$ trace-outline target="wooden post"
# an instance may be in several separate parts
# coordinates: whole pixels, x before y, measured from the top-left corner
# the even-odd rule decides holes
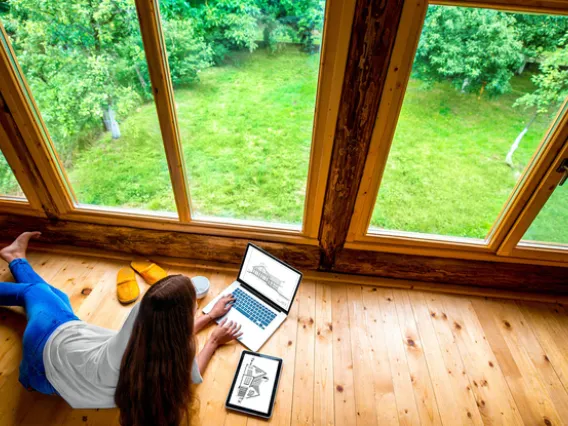
[[[338,249],[342,248],[346,238],[357,195],[374,126],[402,11],[403,0],[357,0],[349,50],[336,129],[319,236],[321,251],[320,268],[326,270],[333,268],[335,255]]]

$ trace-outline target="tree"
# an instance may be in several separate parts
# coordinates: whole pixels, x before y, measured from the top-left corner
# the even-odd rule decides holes
[[[325,7],[325,2],[322,0],[306,0],[302,1],[288,0],[256,0],[261,12],[261,24],[264,30],[264,40],[267,45],[273,49],[280,37],[287,35],[295,42],[301,43],[303,50],[311,53],[319,51],[321,40]]]
[[[187,19],[176,19],[164,20],[163,29],[172,82],[174,86],[183,86],[198,81],[198,75],[199,71],[212,65],[213,61],[213,50],[210,44],[206,42],[203,36],[199,36],[195,34],[196,23],[192,17]]]
[[[70,159],[73,153],[83,142],[100,131],[103,125],[117,137],[121,134],[117,123],[143,102],[152,100],[147,65],[134,3],[129,0],[87,0],[48,2],[37,0],[11,0],[3,20],[22,67],[51,135],[57,143],[59,154],[65,159]],[[166,13],[173,18],[164,22],[164,32],[174,84],[182,85],[196,81],[199,70],[211,65],[212,51],[204,39],[196,34],[194,20],[190,16],[191,8],[187,7],[182,15],[186,20],[175,19],[174,12],[187,3],[174,0],[164,0]]]
[[[241,48],[245,48],[252,52],[258,47],[256,41],[258,27],[257,23],[260,16],[260,11],[255,0],[216,0],[204,3],[198,8],[194,10],[197,26],[197,34],[202,37],[211,46],[214,63],[220,63],[229,51]]]
[[[512,15],[497,11],[480,9],[437,6],[430,6],[425,21],[416,56],[413,70],[418,78],[428,81],[438,81],[449,80],[457,87],[465,91],[482,93],[486,91],[493,95],[505,93],[510,90],[510,79],[523,62],[522,44],[514,27],[516,21]]]
[[[97,137],[104,126],[118,138],[120,134],[118,123],[142,103],[152,100],[148,70],[135,7],[133,0],[63,0],[55,2],[36,0],[0,0],[0,13],[23,70],[49,130],[63,159],[72,159],[74,152]],[[284,32],[293,40],[302,42],[306,50],[315,51],[323,22],[324,0],[308,0],[300,2],[290,0],[161,0],[160,5],[165,41],[173,84],[176,87],[198,82],[199,71],[222,61],[229,51],[244,49],[251,51],[256,50],[262,25],[266,29],[271,21],[279,28],[270,28],[268,36],[275,40],[279,31]]]
[[[515,27],[523,46],[523,62],[521,68],[517,71],[521,74],[527,62],[536,62],[543,53],[553,51],[557,48],[559,41],[568,30],[568,20],[565,16],[522,14],[513,14],[516,22]]]
[[[10,10],[8,30],[15,48],[19,54],[18,58],[52,135],[59,143],[59,149],[65,158],[73,149],[73,142],[82,135],[99,126],[105,116],[111,119],[111,126],[116,127],[111,118],[116,114],[120,117],[125,115],[141,102],[141,96],[146,87],[137,87],[132,82],[137,82],[135,70],[143,58],[139,34],[136,11],[128,0],[88,0],[49,2],[38,0],[12,0],[10,4]]]

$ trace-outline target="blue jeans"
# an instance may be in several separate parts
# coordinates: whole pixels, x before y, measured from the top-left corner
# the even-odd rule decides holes
[[[15,259],[8,265],[17,283],[0,282],[0,305],[7,306],[19,306],[24,307],[27,317],[27,324],[23,337],[23,358],[20,364],[19,375],[19,382],[29,390],[36,390],[45,394],[53,394],[57,393],[46,377],[43,359],[43,351],[47,341],[55,329],[66,322],[78,319],[73,312],[68,296],[64,293],[48,284],[34,271],[26,259]]]

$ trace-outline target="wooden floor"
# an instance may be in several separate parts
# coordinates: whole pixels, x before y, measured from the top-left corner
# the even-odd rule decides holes
[[[499,424],[553,425],[568,424],[568,307],[555,304],[498,300],[354,285],[315,282],[306,280],[302,284],[289,318],[263,348],[262,352],[283,357],[284,366],[272,424],[360,425]],[[0,308],[0,425],[117,425],[117,410],[73,410],[60,398],[26,391],[18,384],[18,370],[25,319],[20,310]],[[119,328],[129,311],[115,300],[115,272],[126,263],[78,256],[51,255],[37,252],[29,255],[30,262],[47,281],[67,292],[79,317],[104,327]],[[192,423],[207,425],[261,425],[265,422],[225,411],[224,402],[242,347],[234,343],[218,350],[204,375],[204,383],[196,387],[199,407]],[[172,268],[168,272],[207,276],[211,280],[212,290],[201,306],[234,279],[234,275],[187,268]],[[0,270],[0,280],[11,281],[12,277],[4,264]],[[197,336],[201,346],[211,328]]]

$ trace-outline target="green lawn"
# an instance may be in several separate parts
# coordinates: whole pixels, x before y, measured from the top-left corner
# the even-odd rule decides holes
[[[511,106],[517,97],[531,88],[531,83],[527,76],[513,78],[513,92],[493,99],[458,92],[447,84],[436,84],[431,88],[418,81],[410,81],[371,223],[372,227],[456,236],[484,238],[503,207],[520,174],[531,158],[551,121],[551,117],[541,117],[533,124],[513,157],[516,170],[512,170],[504,160],[511,144],[530,118],[530,113]],[[556,202],[553,214],[548,215],[549,220],[535,226],[535,231],[544,241],[562,241],[568,243],[568,203]],[[546,224],[548,231],[539,233],[536,229]],[[565,193],[563,199],[568,201]]]
[[[263,51],[235,56],[229,65],[207,69],[200,74],[200,82],[193,87],[174,91],[186,165],[190,180],[193,211],[199,214],[244,219],[301,223],[304,204],[319,60],[317,56],[294,51],[271,55]],[[136,207],[155,210],[175,210],[154,105],[142,106],[137,113],[121,123],[122,137],[114,142],[107,134],[78,157],[69,175],[80,202],[104,205]]]
[[[300,224],[302,218],[309,157],[319,57],[291,50],[273,55],[261,51],[239,54],[228,65],[203,70],[199,84],[175,91],[179,123],[187,169],[189,175],[194,214]],[[542,116],[531,128],[514,157],[517,170],[513,171],[504,161],[508,148],[531,114],[511,106],[517,97],[532,88],[527,75],[513,79],[513,92],[495,99],[460,93],[445,83],[427,87],[415,79],[410,82],[372,221],[373,226],[391,229],[481,238],[485,236],[514,186],[518,176],[534,152],[551,118]],[[80,203],[175,211],[170,182],[155,107],[148,103],[121,123],[122,138],[114,141],[106,133],[73,160],[73,168],[68,168],[69,176]],[[565,192],[555,194],[556,200],[530,230],[532,236],[541,240],[568,242],[568,200]]]

